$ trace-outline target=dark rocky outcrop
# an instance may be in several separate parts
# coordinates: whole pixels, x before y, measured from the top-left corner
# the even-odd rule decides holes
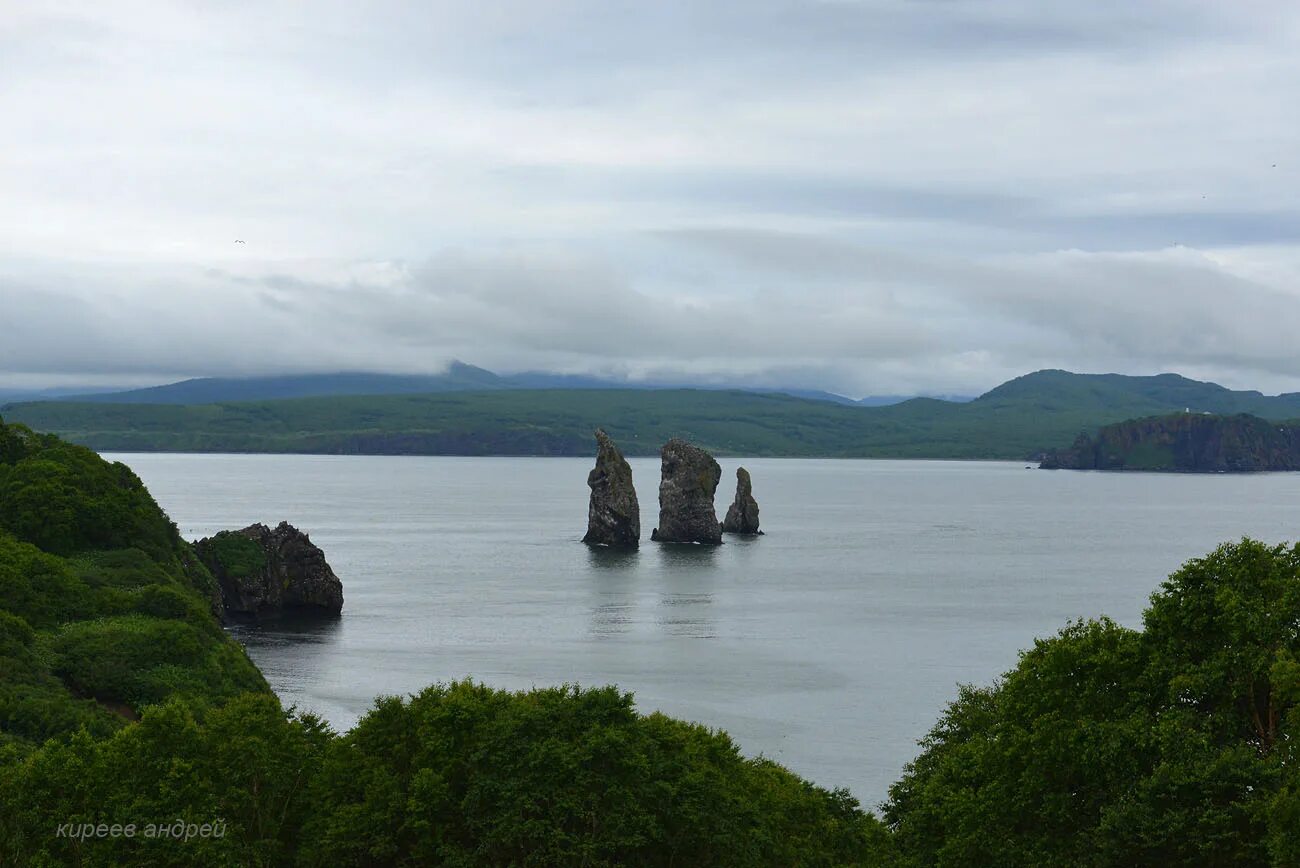
[[[728,510],[722,524],[722,531],[726,533],[755,535],[763,533],[759,528],[759,507],[752,493],[752,484],[750,475],[745,468],[739,466],[736,473],[737,479],[737,488],[735,498]]]
[[[343,605],[342,583],[327,562],[320,548],[312,544],[308,536],[285,521],[273,529],[261,524],[255,524],[238,531],[224,531],[194,543],[195,552],[218,581],[226,615],[262,617],[290,612],[338,615]]]
[[[1070,448],[1053,450],[1043,455],[1040,465],[1042,469],[1079,469],[1187,472],[1236,472],[1300,470],[1300,424],[1274,422],[1246,414],[1228,416],[1188,413],[1131,420],[1103,427],[1094,434],[1080,434]]]
[[[651,535],[653,540],[665,542],[721,544],[721,528],[714,508],[714,495],[721,476],[721,468],[709,453],[678,438],[668,440],[661,451],[661,481],[659,491],[660,516],[658,526]]]
[[[586,544],[628,548],[635,548],[639,545],[640,531],[639,505],[633,483],[631,467],[618,448],[603,430],[597,429],[595,433],[598,449],[595,467],[590,472],[586,482],[591,490],[589,505],[588,528],[583,540]]]

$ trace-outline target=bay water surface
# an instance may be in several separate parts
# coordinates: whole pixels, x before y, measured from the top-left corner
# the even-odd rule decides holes
[[[341,730],[353,725],[379,694],[408,694],[434,682],[468,677],[511,690],[564,683],[614,684],[635,694],[637,705],[727,730],[747,755],[765,754],[824,787],[847,787],[869,808],[880,802],[961,682],[986,684],[1016,664],[1017,653],[1078,617],[1108,616],[1137,627],[1148,596],[1180,563],[1245,534],[1275,542],[1300,537],[1300,474],[1178,475],[1028,471],[1022,463],[721,458],[720,516],[732,497],[736,465],[750,469],[766,536],[728,539],[721,548],[650,543],[657,512],[658,459],[631,460],[642,508],[643,546],[631,554],[588,548],[580,542],[586,525],[588,459],[147,454],[109,454],[133,468],[189,540],[258,522],[288,521],[310,534],[344,582],[344,616],[324,624],[278,623],[231,628],[283,701],[320,714]]]

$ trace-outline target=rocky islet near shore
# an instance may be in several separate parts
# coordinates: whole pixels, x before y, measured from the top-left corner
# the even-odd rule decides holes
[[[271,617],[288,613],[333,616],[340,614],[343,604],[343,584],[326,560],[323,551],[311,542],[307,535],[285,521],[273,529],[264,524],[254,524],[237,531],[223,531],[194,543],[194,551],[218,582],[224,614],[228,617]]]

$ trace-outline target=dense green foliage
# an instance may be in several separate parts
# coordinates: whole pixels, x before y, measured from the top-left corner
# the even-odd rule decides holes
[[[95,453],[48,436],[29,435],[11,427],[7,440],[11,445],[3,450],[12,457],[0,464],[0,529],[51,553],[65,555],[81,551],[136,547],[159,559],[175,553],[178,543],[174,530],[130,469],[122,464],[105,464]]]
[[[1281,423],[1246,414],[1223,416],[1208,414],[1179,413],[1170,415],[1130,420],[1103,427],[1094,434],[1081,433],[1069,449],[1052,450],[1044,458],[1041,466],[1050,469],[1078,469],[1205,472],[1291,471],[1300,469],[1300,424],[1293,422]]]
[[[826,865],[860,863],[888,847],[883,827],[859,811],[847,793],[818,790],[767,760],[745,760],[727,736],[659,715],[637,716],[629,696],[610,688],[586,690],[564,687],[512,694],[464,682],[429,688],[407,702],[387,698],[329,752],[315,787],[320,803],[308,827],[310,861],[325,864],[496,865]]]
[[[295,452],[299,453],[589,455],[593,428],[604,427],[628,455],[651,455],[670,437],[680,436],[719,454],[849,457],[1022,458],[1071,441],[1080,431],[1131,418],[1190,409],[1220,413],[1250,412],[1269,419],[1300,416],[1300,394],[1266,397],[1254,392],[1238,392],[1172,375],[1129,377],[1044,371],[1013,380],[966,404],[919,398],[886,407],[849,406],[782,395],[730,391],[577,389],[464,391],[434,394],[312,398],[187,406],[50,402],[14,405],[6,410],[10,417],[101,450]]]
[[[220,531],[211,537],[200,541],[196,546],[196,554],[217,572],[236,578],[246,578],[258,575],[267,565],[266,552],[258,541],[235,531]]]
[[[250,690],[266,691],[265,682],[238,645],[228,639],[211,613],[214,583],[138,479],[125,465],[105,462],[90,450],[0,422],[0,647],[0,740],[28,749],[49,737],[66,737],[81,727],[100,735],[115,730],[149,704],[174,696],[209,703]]]
[[[284,713],[272,696],[249,694],[199,715],[177,698],[146,709],[140,722],[102,739],[86,733],[48,744],[21,762],[0,763],[0,857],[28,864],[277,865],[342,866],[395,865],[647,865],[889,865],[889,833],[844,793],[819,790],[769,761],[744,759],[726,735],[657,715],[640,716],[632,708],[631,697],[611,689],[552,688],[513,694],[463,682],[429,688],[408,701],[384,698],[347,736],[335,736],[315,718]],[[137,824],[136,836],[74,841],[54,834],[59,824]],[[147,823],[200,826],[224,820],[225,834],[180,841],[144,836]]]
[[[1300,726],[1300,549],[1245,540],[1185,564],[1153,597],[1140,632],[1103,620],[1076,623],[1022,656],[1019,666],[991,688],[966,687],[923,743],[923,751],[892,790],[885,818],[896,828],[897,844],[915,865],[1258,865],[1296,866],[1297,766],[1296,743]]]
[[[247,693],[197,714],[195,705],[175,698],[146,709],[140,721],[102,739],[84,731],[64,740],[50,742],[22,760],[0,754],[0,865],[118,865],[261,866],[293,864],[303,829],[314,807],[308,798],[308,777],[319,767],[332,734],[313,717],[287,715],[270,693]],[[73,838],[58,831],[66,824],[135,826],[134,833]],[[169,830],[176,821],[196,827],[188,841],[149,833],[149,824]],[[196,834],[204,824],[222,823],[221,834]]]

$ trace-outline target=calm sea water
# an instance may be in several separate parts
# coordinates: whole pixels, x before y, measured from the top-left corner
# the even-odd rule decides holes
[[[356,722],[378,694],[404,694],[431,683],[468,676],[507,689],[572,682],[616,685],[633,692],[642,711],[655,709],[729,731],[748,755],[766,754],[823,786],[847,786],[868,807],[881,800],[961,682],[986,683],[1016,663],[1017,652],[1076,617],[1104,614],[1136,626],[1149,593],[1181,562],[1244,534],[1277,541],[1300,536],[1300,474],[1204,476],[1027,471],[1022,463],[726,459],[718,512],[730,501],[738,462],[751,470],[766,536],[713,548],[649,543],[657,512],[658,460],[632,461],[642,503],[643,549],[630,555],[589,549],[578,541],[585,531],[588,459],[121,454],[108,456],[132,466],[189,539],[257,522],[288,520],[311,534],[345,583],[344,617],[325,626],[240,628],[234,631],[283,700],[317,712],[343,730]]]

